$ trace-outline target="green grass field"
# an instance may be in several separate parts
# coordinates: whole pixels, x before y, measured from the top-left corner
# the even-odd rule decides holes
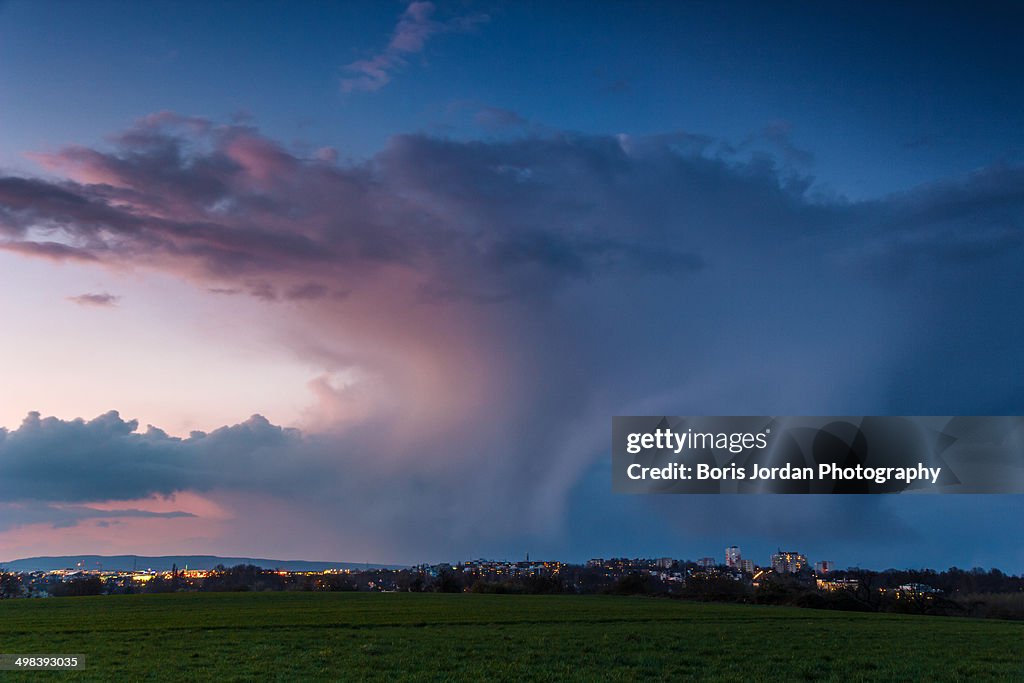
[[[1024,623],[951,618],[884,615],[768,607],[684,603],[665,599],[592,596],[526,596],[322,593],[217,593],[8,600],[0,602],[0,654],[80,654],[86,657],[87,670],[75,672],[0,673],[4,680],[162,681],[166,680],[279,681],[330,680],[616,680],[700,678],[706,680],[1024,680]]]

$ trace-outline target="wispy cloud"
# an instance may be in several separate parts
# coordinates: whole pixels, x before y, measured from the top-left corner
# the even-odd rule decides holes
[[[100,524],[105,526],[124,518],[161,519],[196,518],[194,513],[180,510],[164,511],[151,511],[132,508],[99,508],[86,505],[76,505],[60,503],[42,503],[35,501],[24,503],[11,503],[0,501],[0,512],[2,516],[0,523],[0,532],[6,531],[12,528],[32,524],[47,524],[54,528],[62,528],[73,527],[84,521],[95,520]]]
[[[505,130],[513,128],[521,129],[525,127],[529,124],[528,120],[515,111],[497,107],[489,106],[482,106],[477,111],[474,118],[475,123],[484,129],[496,131]]]
[[[106,307],[112,307],[116,306],[121,297],[107,293],[84,293],[82,294],[68,297],[68,300],[81,306]]]
[[[489,20],[486,14],[474,14],[441,21],[433,19],[437,8],[432,2],[420,1],[409,4],[401,16],[385,49],[369,58],[355,61],[345,66],[344,70],[351,75],[341,79],[342,92],[379,90],[390,82],[394,73],[406,66],[409,56],[422,52],[428,42],[433,36],[444,33],[468,31]]]

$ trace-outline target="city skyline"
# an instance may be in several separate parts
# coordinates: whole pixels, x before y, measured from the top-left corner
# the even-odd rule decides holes
[[[1024,364],[1024,317],[1017,314],[1024,261],[1024,92],[1019,85],[1021,9],[1012,4],[765,6],[760,3],[633,4],[434,2],[307,5],[210,3],[0,2],[0,273],[0,316],[0,557],[82,554],[289,556],[400,564],[529,549],[538,557],[656,556],[668,548],[716,547],[722,537],[760,557],[785,544],[845,566],[979,566],[1024,571],[1020,495],[880,496],[614,495],[608,441],[614,415],[1020,415],[1024,394],[1013,369]]]

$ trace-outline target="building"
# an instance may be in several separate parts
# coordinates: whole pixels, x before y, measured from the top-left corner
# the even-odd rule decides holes
[[[774,571],[781,574],[784,573],[796,574],[808,567],[807,558],[803,555],[794,551],[779,551],[771,556],[771,564]]]
[[[674,566],[675,562],[674,558],[666,557],[656,559],[655,564],[658,568],[665,569],[670,569]]]
[[[818,578],[815,582],[819,590],[832,592],[841,591],[856,591],[860,585],[858,579],[835,579],[831,580]]]
[[[700,568],[705,569],[713,569],[716,565],[716,560],[712,557],[705,557],[697,560],[697,564]]]
[[[742,572],[746,574],[752,575],[755,571],[755,567],[753,561],[748,559],[741,559],[739,563],[739,567]]]
[[[816,562],[815,567],[815,573],[821,575],[827,574],[831,572],[835,569],[833,561],[824,560]]]
[[[740,548],[737,546],[730,546],[725,549],[725,565],[730,568],[735,569],[740,569],[741,555]]]

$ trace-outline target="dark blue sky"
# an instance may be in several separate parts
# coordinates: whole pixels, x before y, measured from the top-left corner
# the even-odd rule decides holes
[[[1021,414],[1024,317],[1019,314],[1024,237],[1024,46],[1020,3],[450,3],[0,2],[0,257],[9,281],[1,312],[24,323],[0,348],[0,371],[13,389],[0,402],[0,469],[13,483],[1,495],[0,556],[59,550],[77,533],[74,552],[201,552],[397,562],[491,556],[717,555],[737,543],[758,561],[781,545],[848,566],[1024,566],[1018,496],[628,497],[611,495],[607,435],[614,414]],[[28,485],[59,460],[70,475],[50,489]],[[133,432],[132,417],[175,434]],[[104,463],[93,475],[76,475],[75,461]],[[32,409],[55,419],[19,421]],[[185,437],[194,428],[217,438]]]
[[[1024,151],[1024,95],[1018,79],[1024,48],[1014,35],[1022,15],[1019,3],[894,3],[575,3],[455,4],[438,7],[437,17],[489,16],[472,30],[436,34],[395,73],[393,82],[371,94],[345,96],[338,87],[343,65],[383,50],[403,6],[380,2],[303,5],[263,2],[245,10],[238,3],[6,3],[0,25],[1,84],[6,95],[2,152],[8,164],[24,149],[98,140],[145,113],[166,109],[220,119],[245,112],[274,138],[336,147],[359,159],[374,154],[394,133],[420,131],[479,136],[471,114],[484,105],[509,110],[540,126],[591,133],[647,135],[682,130],[740,143],[774,125],[784,124],[794,146],[809,153],[809,170],[827,190],[858,198],[900,190],[1003,160],[1019,162]]]

